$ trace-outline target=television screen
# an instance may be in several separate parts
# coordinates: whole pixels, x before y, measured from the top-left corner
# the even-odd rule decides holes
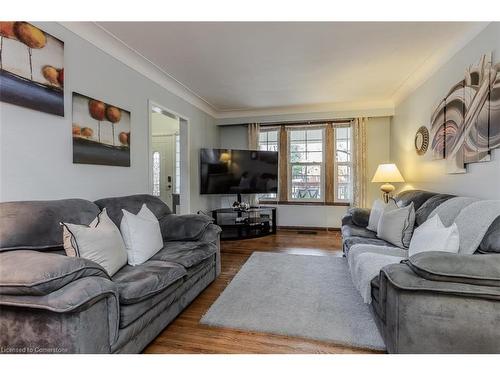
[[[277,193],[278,179],[278,152],[270,151],[236,150],[226,149],[200,149],[200,194],[246,194],[269,193]]]

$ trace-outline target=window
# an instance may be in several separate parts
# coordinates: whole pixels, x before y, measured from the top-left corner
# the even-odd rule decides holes
[[[176,133],[175,136],[175,180],[174,193],[176,194],[180,194],[180,184],[181,180],[180,169],[180,135]]]
[[[263,151],[279,151],[279,136],[278,138],[279,130],[277,129],[260,129],[258,148]],[[268,194],[259,194],[258,196],[260,200],[277,200],[277,193],[270,193]]]
[[[259,150],[266,151],[278,151],[279,147],[278,134],[278,130],[265,130],[265,129],[260,131],[259,138]]]
[[[289,149],[288,175],[289,185],[289,200],[320,201],[324,200],[323,182],[324,160],[323,154],[324,142],[324,129],[303,129],[288,129]]]
[[[350,126],[346,124],[347,125],[339,125],[334,128],[335,170],[334,177],[335,201],[342,202],[348,202],[352,200],[352,130]]]
[[[153,153],[153,193],[152,191],[153,196],[160,196],[160,152],[156,151],[154,152]]]

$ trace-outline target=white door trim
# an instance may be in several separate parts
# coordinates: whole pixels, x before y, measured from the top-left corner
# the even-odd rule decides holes
[[[153,190],[152,157],[152,107],[158,107],[175,116],[179,119],[179,127],[181,150],[181,181],[180,214],[186,214],[190,213],[190,193],[191,179],[190,156],[189,148],[190,142],[190,122],[189,118],[170,109],[148,98],[148,160],[149,194],[151,194]]]

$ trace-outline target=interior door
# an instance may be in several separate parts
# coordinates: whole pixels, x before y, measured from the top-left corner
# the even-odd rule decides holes
[[[161,136],[152,136],[152,147],[153,153],[158,152],[160,157],[159,158],[160,164],[159,168],[160,174],[159,178],[160,190],[160,197],[173,211],[173,199],[172,195],[174,191],[175,160],[175,135],[163,135]]]

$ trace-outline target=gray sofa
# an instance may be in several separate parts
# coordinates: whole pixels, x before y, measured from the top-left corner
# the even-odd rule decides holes
[[[464,255],[435,252],[420,253],[398,263],[388,265],[382,268],[379,275],[371,280],[371,310],[389,353],[500,353],[500,249],[500,215],[489,227],[479,247],[474,255]],[[346,257],[354,244],[363,244],[390,247],[383,250],[389,252],[392,245],[378,238],[375,233],[366,229],[370,210],[352,208],[342,220],[343,251]],[[423,223],[434,209],[454,196],[415,190],[400,193],[395,199],[400,206],[414,203],[416,214],[416,225]]]
[[[70,199],[50,201],[12,202],[0,203],[0,345],[5,353],[139,353],[184,309],[220,274],[219,227],[212,223],[212,219],[204,215],[174,215],[160,199],[147,195],[135,195],[124,197],[103,199],[93,202],[80,199]],[[62,231],[59,225],[61,221],[88,225],[104,207],[119,228],[123,208],[135,214],[139,211],[143,203],[158,217],[165,246],[145,263],[134,267],[126,265],[111,277],[96,263],[80,258],[66,257],[62,245]]]

